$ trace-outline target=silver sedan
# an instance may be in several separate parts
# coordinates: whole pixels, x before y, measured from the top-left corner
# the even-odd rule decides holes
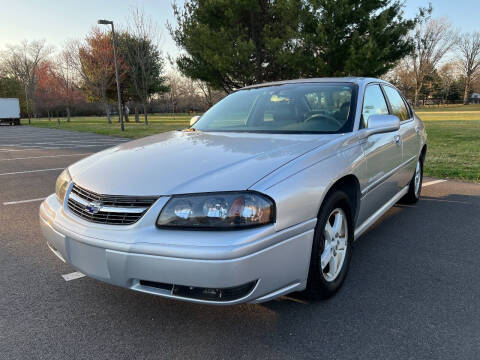
[[[193,118],[190,129],[160,134],[123,144],[95,154],[68,167],[57,180],[56,191],[43,202],[40,208],[41,229],[52,252],[62,260],[90,277],[112,284],[155,295],[201,303],[230,304],[267,301],[290,292],[304,290],[314,299],[329,298],[340,288],[346,276],[352,253],[352,242],[398,201],[413,203],[419,200],[426,149],[426,134],[423,124],[396,88],[382,80],[370,78],[337,78],[286,81],[243,88],[226,97],[199,118]]]

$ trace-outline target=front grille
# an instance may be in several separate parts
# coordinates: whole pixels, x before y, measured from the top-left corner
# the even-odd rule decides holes
[[[156,197],[137,197],[129,196],[107,195],[98,194],[74,184],[68,198],[68,208],[75,214],[81,218],[91,222],[104,224],[121,225],[129,225],[138,221],[145,213],[148,209],[158,198]]]

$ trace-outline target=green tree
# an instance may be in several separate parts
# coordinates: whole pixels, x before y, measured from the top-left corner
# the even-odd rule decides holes
[[[203,81],[215,88],[230,92],[236,88],[255,83],[298,77],[299,73],[295,55],[298,48],[297,39],[302,0],[187,0],[182,9],[177,5],[173,6],[177,24],[175,28],[169,24],[170,31],[175,41],[186,53],[177,59],[178,69],[188,77]]]
[[[168,88],[165,83],[167,79],[162,76],[164,65],[164,61],[158,48],[146,34],[131,34],[124,32],[118,36],[120,53],[129,68],[127,78],[124,84],[126,95],[142,105],[144,114],[145,124],[148,124],[147,109],[147,103],[151,96],[156,93],[167,92]]]
[[[187,0],[182,8],[175,4],[176,27],[170,26],[170,31],[177,45],[186,52],[177,59],[177,66],[183,74],[229,92],[236,88],[255,83],[301,77],[342,76],[379,76],[386,73],[402,58],[413,50],[413,44],[408,35],[424,13],[422,9],[415,19],[404,19],[403,14],[403,3],[397,0]]]
[[[417,19],[403,19],[403,4],[399,1],[381,0],[309,0],[304,3],[302,26],[303,60],[302,65],[307,69],[303,74],[307,76],[367,76],[378,77],[388,72],[401,59],[413,50],[413,42],[407,35],[415,26]]]

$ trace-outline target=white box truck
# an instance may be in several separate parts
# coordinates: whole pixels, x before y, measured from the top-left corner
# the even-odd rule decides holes
[[[20,125],[20,113],[19,98],[0,98],[0,123],[8,123],[11,125]]]

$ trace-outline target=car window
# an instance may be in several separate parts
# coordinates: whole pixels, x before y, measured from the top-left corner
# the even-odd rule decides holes
[[[401,122],[402,121],[409,119],[410,115],[405,103],[402,97],[397,90],[389,86],[384,86],[385,92],[389,100],[392,110],[392,114],[398,116]]]
[[[364,98],[360,128],[366,128],[368,125],[368,120],[371,115],[386,115],[389,113],[386,101],[379,85],[369,85],[366,89],[365,93]]]
[[[248,117],[251,112],[254,105],[257,100],[259,95],[252,92],[245,92],[240,96],[236,96],[236,101],[226,103],[225,99],[219,102],[215,105],[215,109],[221,111],[221,116],[217,116],[212,118],[210,125],[212,127],[221,127],[227,124],[230,126],[244,126],[246,123]]]
[[[356,95],[356,85],[349,83],[334,83],[320,82],[318,83],[297,83],[267,86],[259,88],[246,89],[240,90],[228,96],[207,111],[194,126],[195,130],[206,131],[258,132],[277,133],[340,133],[352,131],[354,115],[354,107]]]

